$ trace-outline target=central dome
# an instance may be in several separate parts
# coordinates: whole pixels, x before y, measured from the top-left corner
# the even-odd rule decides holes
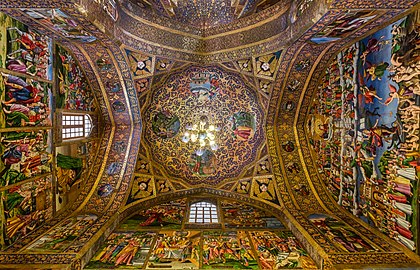
[[[207,28],[222,24],[227,24],[237,19],[260,11],[278,2],[278,0],[153,0],[149,1],[135,0],[131,1],[143,7],[148,7],[153,9],[160,15],[173,18],[178,21],[187,24],[200,28]]]
[[[185,70],[172,74],[164,84],[153,90],[151,101],[144,114],[145,124],[144,135],[154,161],[162,166],[171,177],[181,179],[190,184],[199,184],[204,183],[212,185],[240,176],[244,168],[255,160],[258,151],[264,139],[263,127],[264,114],[256,93],[235,73],[225,71],[218,67],[203,67],[193,66]],[[208,126],[213,125],[211,138],[213,134],[218,147],[216,148],[210,146],[200,147],[198,139],[194,142],[185,140],[185,132],[191,132],[191,127],[195,125],[199,126],[201,122],[207,122]],[[199,133],[198,137],[206,137]]]

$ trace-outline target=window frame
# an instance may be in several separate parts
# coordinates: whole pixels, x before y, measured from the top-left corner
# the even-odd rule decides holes
[[[219,223],[219,217],[218,208],[216,204],[211,202],[205,201],[199,201],[192,203],[189,208],[188,223],[199,224],[212,224]]]
[[[61,139],[64,141],[73,140],[77,140],[89,137],[93,128],[93,124],[91,116],[89,114],[69,113],[62,113],[61,118]]]

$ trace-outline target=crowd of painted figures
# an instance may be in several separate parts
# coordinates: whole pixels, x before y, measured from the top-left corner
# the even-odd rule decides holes
[[[307,217],[331,243],[341,252],[372,252],[378,250],[378,248],[371,244],[366,240],[359,235],[352,228],[341,221],[327,215],[321,214],[312,214]]]
[[[32,79],[26,78],[5,73],[2,73],[2,80],[5,98],[2,102],[2,113],[4,116],[5,120],[0,126],[4,128],[44,126],[50,126],[52,125],[50,117],[49,94],[51,91],[51,85],[47,83],[39,82]]]
[[[11,71],[25,74],[44,79],[51,79],[51,74],[49,70],[51,67],[51,49],[50,51],[51,40],[47,37],[29,29],[18,22],[15,21],[6,28],[7,44],[4,44],[6,50],[5,66],[1,66]]]
[[[207,268],[263,269],[273,269],[292,268],[317,269],[314,263],[307,255],[295,238],[289,231],[270,232],[266,231],[203,231],[161,231],[157,232],[145,231],[116,231],[109,236],[105,244],[93,258],[86,268],[109,267],[123,268],[132,267],[143,267],[146,263],[146,269],[161,268],[192,269]]]
[[[80,215],[78,216],[69,218],[59,225],[40,238],[28,247],[29,250],[36,251],[43,251],[54,252],[63,251],[70,246],[73,241],[74,240],[91,226],[98,217],[94,215]]]
[[[16,20],[0,12],[0,36],[5,37],[0,40],[0,152],[0,194],[1,198],[0,207],[0,249],[4,249],[42,224],[51,217],[55,203],[52,199],[52,190],[51,163],[53,159],[51,148],[52,128],[51,102],[53,93],[53,77],[57,77],[61,87],[58,97],[65,95],[63,108],[71,110],[93,110],[93,99],[85,78],[77,64],[66,50],[57,45],[56,54],[60,60],[57,69],[57,74],[53,74],[52,41],[49,37],[42,35]]]
[[[85,76],[78,64],[72,55],[63,47],[56,45],[56,51],[58,56],[56,60],[57,66],[58,88],[56,106],[58,108],[70,110],[91,111],[95,109],[93,96]]]
[[[52,217],[51,186],[51,176],[39,178],[31,182],[27,182],[21,185],[9,189],[3,192],[2,196],[3,196],[5,211],[1,218],[2,223],[7,226],[3,227],[5,237],[0,238],[2,246],[9,244],[16,240],[16,239],[25,235]]]
[[[311,140],[321,173],[326,174],[326,185],[337,202],[355,215],[412,250],[416,250],[417,228],[417,194],[420,159],[419,150],[420,94],[419,82],[420,80],[419,41],[420,22],[417,14],[412,14],[364,39],[339,53],[327,69],[320,86],[308,122],[308,127],[312,136]]]
[[[51,59],[51,40],[47,37],[29,29],[21,23],[5,15],[0,13],[0,34],[6,38],[1,39],[0,46],[0,100],[1,104],[0,119],[0,146],[1,152],[0,171],[0,191],[1,195],[0,212],[0,227],[1,231],[0,246],[3,249],[36,228],[52,216],[52,209],[51,176],[46,174],[51,172],[51,162],[52,158],[49,146],[49,139],[51,126],[50,101],[52,88]],[[36,127],[43,128],[48,129],[36,129]]]
[[[228,201],[221,201],[222,208],[219,223],[228,228],[237,228],[236,219],[247,216],[249,226],[242,224],[239,230],[193,230],[182,229],[188,222],[189,215],[185,215],[187,202],[183,199],[156,206],[147,211],[141,211],[121,224],[108,238],[92,259],[86,268],[144,268],[148,269],[159,268],[189,269],[208,268],[261,269],[272,269],[293,268],[316,269],[315,264],[290,231],[286,231],[279,220],[263,211],[251,206]],[[269,226],[265,221],[269,219],[278,221],[273,223],[278,227]],[[168,217],[165,213],[174,217]],[[260,225],[255,227],[254,223]],[[258,227],[258,232],[254,229]]]

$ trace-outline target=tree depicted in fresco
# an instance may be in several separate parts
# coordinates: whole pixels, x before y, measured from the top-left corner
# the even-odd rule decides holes
[[[83,169],[83,161],[81,158],[65,155],[58,153],[56,157],[56,173],[58,181],[59,188],[59,193],[65,193],[69,192],[72,186],[81,176]]]
[[[175,136],[179,131],[180,127],[180,121],[178,117],[179,116],[173,115],[167,111],[161,111],[156,113],[152,120],[152,129],[156,135],[164,139],[171,138]]]

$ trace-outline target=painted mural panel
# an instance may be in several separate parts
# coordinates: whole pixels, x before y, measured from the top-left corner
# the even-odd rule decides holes
[[[65,37],[74,41],[87,42],[87,43],[92,42],[96,40],[96,38],[86,31],[72,18],[64,12],[59,9],[44,9],[40,8],[38,9],[20,9],[25,13],[42,24],[50,28],[52,31],[60,33]]]
[[[61,252],[71,245],[74,240],[91,226],[98,217],[94,215],[80,215],[78,216],[69,218],[36,241],[28,247],[29,252],[35,251],[40,252]]]
[[[252,250],[252,245],[245,231],[234,231],[230,232],[214,231],[210,231],[206,232],[203,232],[203,248],[202,252],[203,268],[223,268],[246,269],[259,269],[258,263],[255,255]]]
[[[94,97],[85,75],[76,60],[67,49],[61,46],[57,45],[56,48],[57,55],[56,59],[58,88],[56,102],[56,108],[72,110],[93,111],[95,110]]]
[[[59,189],[64,193],[68,192],[78,179],[79,180],[84,167],[82,158],[77,157],[73,157],[68,155],[64,155],[59,152],[56,157],[56,173],[58,181]]]
[[[277,219],[270,214],[260,209],[258,209],[248,205],[235,202],[225,201],[221,201],[221,206],[224,224],[225,228],[284,228],[283,224]]]
[[[420,23],[418,14],[412,15],[400,20],[355,44],[340,53],[327,70],[322,82],[308,124],[309,131],[312,135],[311,142],[316,153],[320,169],[326,176],[326,184],[337,202],[355,215],[412,250],[416,250],[418,205],[417,201],[419,166],[419,112],[420,98],[419,82],[420,76],[418,54],[420,49],[415,46],[419,41],[419,35],[416,29]]]
[[[2,72],[0,78],[0,91],[2,106],[2,110],[0,113],[0,128],[11,128],[28,127],[45,126],[49,127],[52,126],[50,108],[50,100],[52,85],[48,83],[38,81],[31,79]]]
[[[134,232],[126,231],[122,232],[118,231],[113,233],[106,239],[105,243],[93,257],[90,262],[86,267],[86,269],[96,269],[100,268],[111,269],[137,269],[142,268],[148,257],[149,251],[156,234],[153,232]]]
[[[34,230],[52,217],[51,176],[35,179],[34,181],[24,183],[21,185],[15,185],[8,189],[1,191],[1,203],[0,207],[1,217],[0,227],[1,231],[0,242],[1,250],[28,234]]]
[[[311,38],[311,41],[318,44],[335,41],[340,39],[348,35],[358,29],[371,20],[377,16],[376,11],[349,11],[347,12],[343,12],[337,19],[326,26],[320,31]]]
[[[105,268],[122,269],[144,268],[149,269],[258,269],[288,269],[292,268],[305,269],[317,269],[316,265],[290,231],[279,230],[269,231],[227,231],[215,230],[202,232],[198,231],[175,231],[161,230],[157,232],[124,230],[120,227],[108,237],[105,243],[94,256],[86,268],[91,269]]]
[[[225,229],[214,229],[214,223],[204,223],[197,217],[197,223],[190,221],[190,217],[184,214],[186,206],[191,204],[191,210],[197,198],[191,200],[185,199],[170,202],[144,210],[126,220],[112,233],[92,259],[86,268],[93,269],[131,269],[135,268],[152,269],[284,269],[293,268],[316,269],[315,264],[290,231],[285,230],[279,221],[264,211],[235,201],[221,200],[214,203],[215,210],[225,219]],[[49,251],[43,246],[54,244],[55,238],[52,232],[34,243],[30,248],[39,251]],[[60,235],[76,226],[74,217],[53,230]],[[191,226],[197,226],[201,229],[184,229],[183,224]],[[247,223],[254,221],[260,224],[256,227]],[[241,221],[246,222],[238,227]],[[63,244],[58,242],[58,248]]]
[[[156,206],[146,210],[141,211],[124,222],[121,226],[122,229],[129,230],[136,230],[144,228],[155,228],[176,229],[180,229],[185,215],[186,203],[185,198],[180,200],[174,201]]]
[[[52,63],[51,40],[47,37],[36,32],[20,22],[0,12],[0,36],[2,37],[0,40],[0,68],[4,68],[10,71],[21,73],[48,80],[52,80]]]
[[[261,269],[273,269],[294,268],[313,269],[317,269],[316,265],[290,231],[280,231],[276,232],[262,231],[252,231],[250,234],[252,240],[260,262]]]
[[[152,252],[148,261],[147,269],[154,269],[158,268],[162,269],[198,269],[200,261],[199,260],[200,238],[201,234],[200,231],[161,231],[158,236]]]
[[[17,183],[26,179],[37,176],[42,174],[51,172],[51,156],[49,146],[49,131],[45,130],[40,130],[36,131],[16,131],[1,133],[1,140],[0,145],[1,153],[0,170],[1,168],[0,176],[1,186],[5,186]]]
[[[326,235],[329,240],[342,252],[368,252],[377,250],[378,249],[368,243],[363,239],[354,231],[347,225],[342,222],[335,219],[329,216],[322,214],[312,214],[307,218],[317,226],[322,233]]]
[[[98,144],[96,140],[92,140],[87,142],[76,142],[56,147],[56,163],[54,168],[57,179],[56,200],[55,210],[58,211],[63,208],[69,203],[70,203],[78,196],[80,189],[84,187],[90,169],[93,165],[92,161],[95,156]],[[100,192],[100,197],[106,194],[110,195],[108,190],[110,185],[107,186],[102,188]]]

